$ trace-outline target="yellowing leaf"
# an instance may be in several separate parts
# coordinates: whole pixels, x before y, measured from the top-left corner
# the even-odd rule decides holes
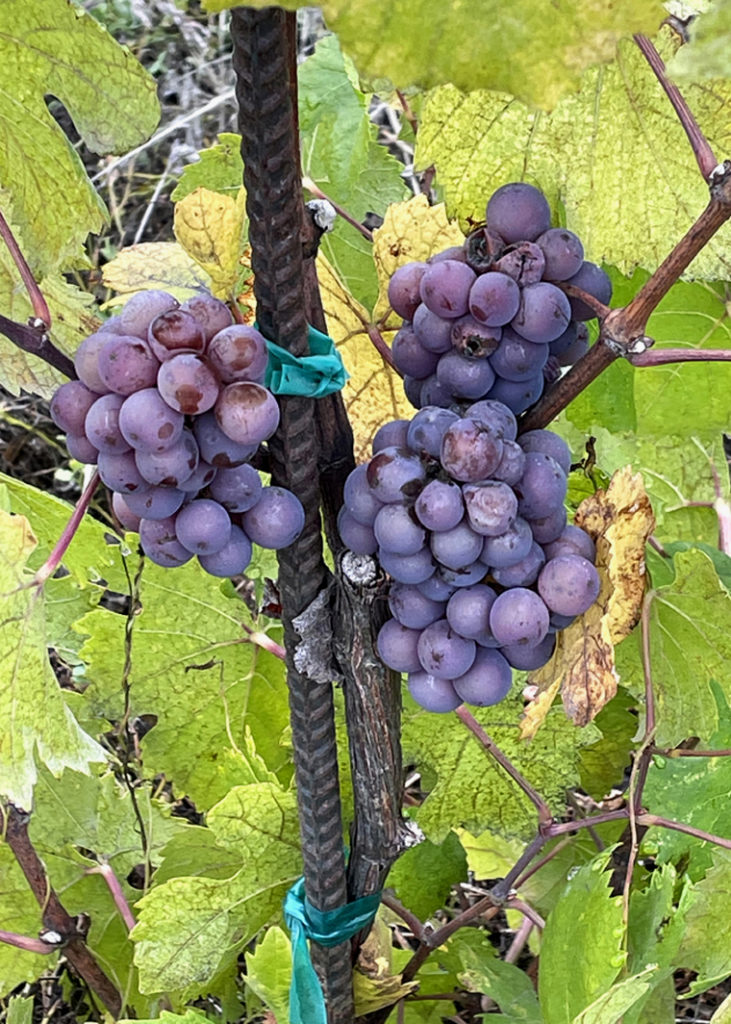
[[[172,294],[180,301],[184,301],[201,290],[210,288],[210,277],[178,242],[154,242],[135,245],[124,248],[103,267],[102,281],[108,287],[121,294],[111,300],[112,306],[126,302],[135,292],[152,289],[162,289]]]
[[[402,983],[399,974],[393,974],[392,955],[392,936],[388,925],[378,916],[375,921],[370,933],[362,946],[353,975],[353,987],[355,1006],[355,1016],[359,1017],[384,1007],[393,1005],[418,987],[418,983],[414,982]]]
[[[242,186],[236,197],[221,194],[201,187],[196,189],[175,205],[174,232],[179,243],[189,255],[210,276],[212,293],[223,300],[233,294],[242,275],[241,257],[244,245],[245,215],[245,193]]]
[[[585,726],[616,693],[617,681],[614,658],[614,645],[630,633],[638,619],[645,587],[644,547],[655,523],[651,507],[640,476],[627,467],[614,474],[606,491],[599,490],[580,504],[575,521],[595,539],[597,551],[596,565],[602,583],[598,599],[587,612],[558,635],[556,650],[550,662],[530,678],[539,688],[538,697],[527,707],[521,726],[521,738],[532,739],[544,721],[556,695],[560,689],[566,712],[576,725]]]

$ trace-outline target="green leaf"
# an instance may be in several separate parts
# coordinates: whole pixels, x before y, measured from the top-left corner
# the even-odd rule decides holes
[[[622,949],[623,930],[621,897],[611,897],[608,885],[609,876],[605,869],[612,851],[604,851],[590,864],[578,869],[568,883],[561,898],[546,921],[541,947],[541,969],[539,977],[539,997],[546,1024],[572,1024],[575,1018],[610,988],[625,961]],[[569,949],[581,950],[581,956],[566,956]]]
[[[619,45],[615,64],[583,73],[580,91],[560,101],[551,115],[534,112],[506,94],[478,91],[464,93],[451,84],[434,90],[423,105],[415,161],[419,168],[434,163],[451,212],[457,212],[462,222],[483,220],[486,200],[493,190],[508,181],[527,180],[543,188],[556,211],[560,206],[565,225],[581,237],[588,259],[612,264],[628,274],[638,265],[654,270],[708,204],[707,188],[690,153],[685,134],[658,83],[635,44],[628,41]],[[722,80],[709,89],[706,84],[684,86],[684,95],[715,152],[728,152],[731,135],[731,83]],[[692,263],[687,275],[712,280],[726,279],[731,228],[727,225]],[[655,42],[664,58],[669,58],[678,44],[668,29]],[[627,181],[642,182],[642,186],[628,190]],[[465,171],[465,153],[469,153],[469,167]],[[553,16],[547,19],[553,33]]]
[[[696,995],[727,977],[731,972],[731,943],[729,939],[728,908],[731,897],[731,852],[720,848],[714,855],[714,865],[703,880],[696,883],[692,888],[694,899],[687,912],[685,933],[682,941],[679,955],[682,965],[698,972],[699,976],[691,985],[687,997]]]
[[[184,1014],[177,1014],[163,1009],[159,1014],[153,1018],[141,1019],[136,1018],[132,1019],[121,1019],[117,1024],[208,1024],[210,1019],[200,1011],[189,1007]]]
[[[235,133],[220,133],[217,144],[199,153],[199,160],[184,167],[179,181],[171,196],[172,202],[178,202],[199,187],[204,187],[213,191],[230,194],[235,198],[243,182],[243,163],[240,152],[241,136]]]
[[[687,737],[696,735],[706,744],[718,727],[718,709],[711,687],[713,678],[722,681],[722,689],[727,698],[731,695],[727,668],[731,654],[731,598],[720,582],[710,559],[699,550],[678,553],[673,560],[676,574],[673,583],[656,589],[650,612],[650,651],[652,675],[655,693],[657,728],[655,740],[659,746],[674,747]],[[635,632],[617,648],[617,668],[624,685],[637,694],[642,692],[644,686],[639,634]]]
[[[105,306],[122,306],[135,292],[153,289],[161,289],[168,292],[181,302],[211,288],[211,278],[188,254],[178,242],[151,242],[129,246],[123,249],[102,267],[103,284],[119,293],[111,298]]]
[[[716,0],[707,10],[694,19],[689,26],[689,42],[681,48],[668,65],[668,71],[673,78],[680,81],[731,77],[731,3],[727,0]]]
[[[464,850],[456,834],[450,831],[439,846],[427,840],[408,850],[400,857],[389,873],[388,884],[395,892],[400,901],[420,919],[425,920],[443,906],[452,886],[466,880],[467,860]]]
[[[2,891],[0,895],[0,911],[2,915],[3,929],[17,933],[32,936],[37,935],[42,926],[39,907],[31,893],[27,882],[9,846],[0,841],[0,877],[2,881]],[[32,982],[54,964],[57,958],[53,955],[32,954],[5,943],[0,943],[0,997],[6,996],[24,982]]]
[[[98,232],[106,221],[106,209],[86,176],[79,156],[47,109],[45,97],[50,94],[63,102],[82,140],[95,152],[122,152],[147,139],[156,126],[159,115],[154,82],[138,61],[78,5],[62,0],[37,0],[30,6],[23,0],[6,0],[0,7],[0,36],[3,40],[3,60],[0,66],[0,126],[5,143],[0,154],[0,177],[6,189],[0,203],[19,227],[21,247],[34,272],[41,275],[77,259],[88,232]]]
[[[623,1015],[633,1008],[653,987],[658,970],[656,966],[649,966],[640,974],[621,980],[604,993],[582,1012],[574,1018],[573,1024],[615,1024],[619,1020],[624,1020]]]
[[[459,829],[458,833],[467,857],[467,866],[477,879],[493,879],[502,878],[515,863],[523,852],[524,843],[514,840],[506,840],[488,830],[478,835],[473,835],[465,829]]]
[[[254,951],[245,953],[246,965],[246,984],[262,1001],[267,1008],[272,1011],[277,1021],[287,1022],[288,1018],[289,1004],[289,991],[292,974],[290,940],[281,928],[275,926],[267,930],[262,939],[257,941]]]
[[[594,725],[601,731],[602,737],[597,743],[582,748],[580,752],[580,775],[582,788],[594,798],[600,800],[608,794],[613,787],[622,783],[625,769],[630,762],[630,751],[633,738],[637,730],[637,717],[633,712],[637,702],[625,691],[620,689],[613,699],[604,707],[594,721]]]
[[[14,996],[8,1002],[6,1020],[7,1024],[31,1024],[33,1013],[33,998],[23,998],[19,996]]]
[[[495,1001],[502,1012],[500,1017],[508,1024],[523,1022],[527,1024],[542,1024],[543,1020],[532,982],[523,970],[498,958],[487,942],[483,951],[465,945],[458,951],[463,968],[457,975],[459,983],[468,991],[484,993]]]

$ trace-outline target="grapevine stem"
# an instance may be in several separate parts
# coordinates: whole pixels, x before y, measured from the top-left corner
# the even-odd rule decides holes
[[[531,921],[535,926],[542,930],[545,926],[545,920],[532,908],[522,900],[516,897],[511,897],[507,902],[506,907],[519,911],[526,919]]]
[[[99,473],[95,471],[81,495],[71,516],[56,544],[45,563],[39,568],[29,586],[42,586],[57,570],[87,511],[92,497],[99,483]]]
[[[56,952],[61,948],[60,945],[56,945],[45,942],[41,939],[29,937],[6,931],[0,929],[0,942],[10,945],[22,950],[37,954],[46,955]]]
[[[373,235],[371,231],[350,214],[341,206],[325,193],[308,177],[303,177],[302,184],[304,188],[318,198],[328,202],[339,216],[353,227],[369,242],[373,243]]]
[[[585,827],[591,827],[613,821],[622,820],[628,818],[628,812],[626,808],[622,808],[617,810],[605,812],[585,818],[567,822],[553,823],[548,826],[546,830],[546,835],[550,838],[575,832]]]
[[[672,759],[683,757],[720,757],[731,756],[731,748],[715,750],[709,750],[687,749],[679,748],[668,750],[653,746],[651,749],[652,754],[661,756]]]
[[[731,350],[667,348],[649,350],[643,353],[628,356],[630,363],[636,367],[649,367],[665,365],[674,363],[720,361],[731,361]]]
[[[674,830],[715,844],[723,848],[731,850],[731,839],[724,838],[676,821],[671,820],[654,814],[644,813],[637,816],[637,823],[648,827],[657,826]]]
[[[377,326],[371,323],[366,328],[368,336],[372,343],[387,365],[402,377],[404,376],[395,366],[391,351]]]
[[[515,889],[518,890],[525,884],[527,880],[537,873],[538,871],[571,842],[571,838],[567,837],[558,843],[543,857],[532,867],[519,876],[515,882]]]
[[[76,379],[77,375],[72,360],[57,348],[49,339],[44,324],[22,324],[0,315],[0,332],[20,349],[43,360],[70,379]]]
[[[382,896],[381,902],[403,920],[417,940],[423,941],[424,933],[424,926],[420,920],[405,907],[393,894],[390,890],[385,890]]]
[[[529,938],[534,925],[530,918],[525,916],[518,929],[504,958],[504,962],[513,964],[517,962]]]
[[[42,322],[46,329],[51,326],[51,315],[46,301],[24,257],[9,225],[0,212],[0,236],[4,241],[14,261],[28,293],[36,318]]]
[[[508,872],[492,889],[490,894],[494,903],[501,904],[508,899],[512,891],[518,887],[518,880],[523,872],[530,864],[546,843],[546,839],[540,832],[528,845],[516,863]],[[533,870],[537,869],[551,857],[545,859]],[[528,877],[535,872],[529,872],[522,880]]]
[[[267,651],[274,656],[286,662],[286,652],[284,647],[275,641],[265,633],[251,629],[246,623],[242,623],[242,627],[246,633],[245,642],[251,643]]]
[[[128,930],[132,930],[136,924],[135,918],[118,880],[113,870],[109,864],[103,863],[87,869],[86,874],[100,874],[109,889],[115,904]]]

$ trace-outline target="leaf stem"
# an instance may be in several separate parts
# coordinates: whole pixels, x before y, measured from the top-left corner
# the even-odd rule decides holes
[[[37,571],[29,586],[42,586],[57,570],[87,511],[92,497],[99,483],[99,476],[96,470],[89,481],[81,495],[68,522],[64,528],[60,537],[46,561]]]
[[[504,960],[507,963],[515,964],[518,960],[529,938],[534,925],[530,918],[525,915],[505,955]]]
[[[51,315],[46,301],[24,257],[9,225],[0,212],[0,235],[5,243],[14,261],[28,293],[35,316],[46,329],[51,325]]]
[[[114,871],[108,863],[102,863],[86,870],[85,874],[100,874],[109,889],[115,904],[128,930],[132,930],[136,924],[135,918]]]
[[[628,358],[630,363],[636,367],[649,367],[660,366],[674,363],[720,361],[731,361],[731,349],[696,349],[674,348],[653,349],[634,355],[630,354]]]
[[[257,646],[283,661],[286,661],[286,652],[283,646],[279,644],[265,633],[260,631],[255,631],[245,623],[241,623],[242,627],[247,635],[244,639],[245,642],[253,644]]]
[[[507,902],[506,906],[511,909],[519,911],[523,916],[541,930],[545,928],[545,920],[532,908],[524,901],[516,897],[511,897]]]
[[[669,750],[653,746],[651,749],[652,755],[657,755],[672,759],[676,759],[682,757],[720,757],[731,756],[731,748],[715,750],[704,750],[677,748]]]
[[[731,840],[679,822],[656,815],[642,812],[636,819],[638,823],[649,827],[658,826],[674,830],[717,845],[723,848],[731,850]]]
[[[33,938],[6,931],[0,929],[0,942],[10,945],[22,950],[37,954],[46,955],[56,952],[63,946],[63,943],[53,944],[46,942],[39,938]]]

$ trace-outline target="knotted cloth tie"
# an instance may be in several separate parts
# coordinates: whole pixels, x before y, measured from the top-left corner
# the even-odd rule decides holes
[[[293,395],[316,398],[321,398],[341,390],[349,376],[344,367],[342,359],[331,338],[309,325],[308,332],[309,355],[298,357],[271,341],[267,340],[269,359],[264,385],[275,395]]]
[[[284,917],[291,934],[293,967],[289,1006],[290,1024],[327,1024],[327,1015],[322,988],[311,961],[307,938],[325,947],[333,947],[347,940],[372,923],[381,900],[381,892],[368,895],[330,911],[318,911],[305,897],[304,878],[300,878],[289,890],[284,900]]]

